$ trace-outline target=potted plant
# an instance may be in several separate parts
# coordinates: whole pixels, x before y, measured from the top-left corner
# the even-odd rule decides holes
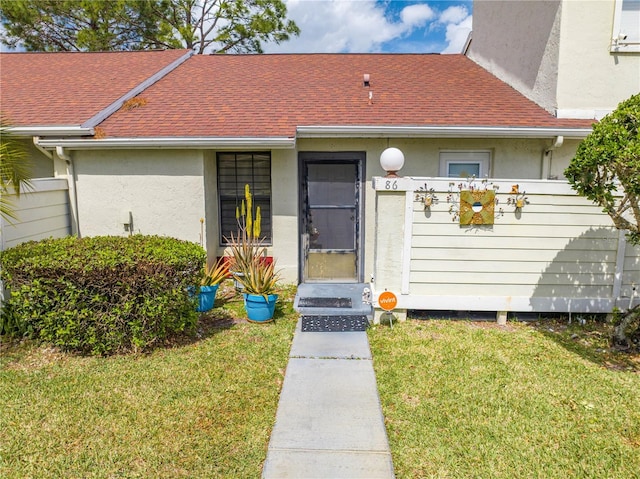
[[[245,198],[236,212],[238,227],[237,235],[233,235],[228,239],[231,249],[230,269],[236,282],[243,292],[248,319],[255,322],[267,322],[272,320],[278,295],[274,293],[279,276],[275,269],[275,262],[266,256],[267,250],[260,238],[261,224],[260,206],[257,207],[254,216],[252,197],[249,185],[245,185]]]
[[[206,264],[203,269],[198,296],[198,304],[196,308],[197,312],[203,312],[211,310],[214,306],[215,298],[220,283],[228,276],[229,272],[225,261],[219,259],[218,261],[210,266]]]

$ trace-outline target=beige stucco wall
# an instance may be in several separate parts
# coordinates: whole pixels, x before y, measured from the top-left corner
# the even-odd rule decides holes
[[[561,34],[559,61],[561,67],[558,74],[557,101],[560,116],[572,116],[568,114],[562,115],[566,110],[582,110],[583,116],[590,118],[599,118],[616,107],[619,102],[640,91],[640,52],[616,54],[610,52],[610,48],[613,26],[615,1],[611,0],[564,0],[562,9]]]
[[[470,58],[544,108],[562,118],[600,118],[615,108],[619,102],[640,91],[640,53],[614,54],[610,50],[614,18],[615,0],[590,0],[508,1],[474,0],[473,37],[468,53]]]
[[[79,232],[81,236],[108,235],[126,235],[123,224],[127,212],[131,212],[134,233],[164,235],[200,243],[200,218],[205,217],[205,204],[203,174],[203,153],[197,150],[115,150],[97,151],[91,150],[71,152],[75,169],[75,183],[78,199]],[[59,166],[58,171],[64,171]]]
[[[134,150],[114,149],[107,151],[70,151],[75,169],[75,186],[78,197],[78,216],[81,235],[125,235],[122,218],[129,210],[132,214],[135,233],[165,235],[200,243],[201,239],[211,259],[224,254],[224,247],[220,245],[218,225],[216,150]],[[299,139],[295,150],[272,150],[272,187],[273,243],[267,250],[276,260],[285,282],[297,282],[299,273],[298,194],[298,152],[329,151],[366,152],[365,176],[361,186],[364,193],[364,279],[369,280],[374,272],[375,193],[371,184],[371,177],[385,175],[379,163],[380,153],[389,146],[399,147],[405,154],[405,166],[399,173],[404,176],[439,176],[439,154],[441,150],[488,150],[492,155],[491,178],[541,178],[544,167],[544,150],[552,144],[551,138],[527,140],[476,139]],[[553,152],[548,168],[560,175],[578,143],[565,142],[562,148]],[[58,159],[55,168],[58,176],[66,176],[65,163]]]

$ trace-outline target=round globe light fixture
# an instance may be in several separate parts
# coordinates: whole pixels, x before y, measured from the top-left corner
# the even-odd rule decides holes
[[[398,177],[397,172],[403,167],[404,163],[404,155],[400,149],[393,147],[391,147],[384,150],[380,156],[380,162],[381,166],[387,173],[386,177]]]

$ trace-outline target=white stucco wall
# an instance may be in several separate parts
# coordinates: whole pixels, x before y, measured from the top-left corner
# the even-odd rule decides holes
[[[611,53],[610,49],[614,17],[615,0],[564,0],[562,10],[560,50],[559,57],[560,68],[558,74],[557,100],[560,117],[569,117],[600,118],[616,107],[619,102],[640,91],[640,52],[619,54]]]
[[[200,218],[205,217],[205,204],[203,174],[203,153],[197,150],[115,150],[99,151],[89,150],[72,152],[75,169],[75,182],[78,198],[79,232],[81,236],[108,235],[126,235],[123,223],[128,211],[132,216],[134,233],[171,236],[185,240],[200,243]]]
[[[562,118],[600,118],[615,108],[619,102],[640,91],[640,52],[618,54],[610,50],[614,18],[615,0],[551,0],[547,1],[489,0],[474,0],[473,37],[468,53],[470,58],[544,108]]]

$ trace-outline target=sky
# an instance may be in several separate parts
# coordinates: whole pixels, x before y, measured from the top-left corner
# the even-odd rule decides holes
[[[301,30],[301,35],[279,45],[266,43],[263,47],[266,53],[461,53],[472,26],[472,0],[429,1],[402,0],[285,0],[288,10],[288,18],[294,21]]]
[[[301,30],[300,35],[280,44],[263,44],[265,53],[461,53],[472,26],[472,0],[284,0],[287,5],[289,19],[293,20]],[[7,51],[6,46],[0,46],[0,51]]]

